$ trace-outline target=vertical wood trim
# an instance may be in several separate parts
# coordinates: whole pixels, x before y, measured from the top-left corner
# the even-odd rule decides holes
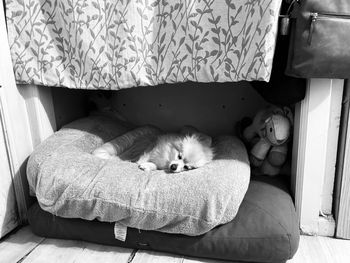
[[[321,211],[323,215],[332,215],[333,192],[335,179],[335,170],[337,158],[337,152],[339,133],[340,118],[342,105],[343,89],[343,83],[339,83],[332,86],[331,95],[331,103],[329,123],[329,132],[327,144],[326,169],[322,193],[321,207]]]
[[[56,131],[56,123],[55,116],[54,107],[51,88],[33,85],[25,85],[21,87],[23,90],[22,94],[26,102],[27,111],[31,130],[31,135],[34,149],[38,145],[44,140]]]
[[[296,175],[301,173],[297,172],[303,169],[301,160],[304,160],[304,155],[300,156],[304,153],[301,150],[299,154],[299,149],[298,145],[301,144],[301,145],[305,144],[305,137],[300,137],[306,133],[300,133],[300,130],[305,130],[306,124],[306,119],[301,119],[302,112],[303,106],[302,108],[301,103],[307,103],[306,97],[306,93],[303,101],[296,104],[294,114],[293,139],[292,152],[291,175],[291,183],[290,181],[292,194],[295,198],[297,190],[297,186],[299,191],[301,186],[299,181],[297,179]],[[295,200],[298,201],[300,200]]]
[[[304,100],[296,104],[295,110],[294,127],[294,131],[292,157],[292,189],[294,193],[296,210],[300,221],[302,211],[301,210],[302,205],[303,191],[303,181],[305,158],[306,133],[307,127],[307,118],[305,117],[308,113],[304,111],[308,108],[310,94],[310,90],[308,86],[307,88]]]
[[[347,127],[346,131],[345,150],[344,152],[343,167],[341,167],[340,173],[337,175],[341,178],[337,178],[341,185],[340,187],[339,200],[336,200],[337,204],[336,211],[335,210],[336,216],[336,237],[341,238],[350,239],[350,190],[349,192],[350,186],[350,127],[350,122],[347,118],[346,128]],[[344,113],[348,115],[348,112]],[[346,84],[349,85],[349,83]]]
[[[296,105],[296,114],[294,132],[299,137],[294,137],[293,149],[292,172],[292,177],[295,178],[295,202],[297,211],[300,221],[300,226],[302,231],[309,234],[317,234],[319,230],[319,217],[321,206],[324,180],[326,176],[335,176],[327,174],[327,169],[328,161],[329,141],[333,139],[334,134],[330,133],[330,127],[331,123],[330,118],[333,105],[332,94],[334,90],[343,89],[343,80],[317,79],[309,79],[307,85],[307,89],[305,99]]]
[[[3,117],[5,125],[4,129],[8,140],[8,149],[10,157],[10,164],[19,215],[20,219],[20,223],[26,220],[27,204],[23,185],[25,180],[25,161],[33,149],[31,139],[29,122],[27,114],[25,101],[20,93],[20,89],[16,85],[7,37],[6,27],[4,14],[3,11],[0,15],[0,56],[1,60],[0,67],[0,83],[1,87],[0,96],[3,108]],[[3,1],[0,1],[0,10],[4,10]]]

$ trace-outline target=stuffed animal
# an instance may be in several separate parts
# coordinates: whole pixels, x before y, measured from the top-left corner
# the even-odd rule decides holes
[[[255,116],[251,124],[244,128],[242,134],[244,141],[248,143],[250,149],[249,154],[250,162],[253,169],[258,174],[263,174],[271,176],[278,175],[287,158],[288,146],[287,142],[290,137],[293,120],[293,116],[291,110],[287,107],[282,108],[274,106],[270,106],[259,111]]]

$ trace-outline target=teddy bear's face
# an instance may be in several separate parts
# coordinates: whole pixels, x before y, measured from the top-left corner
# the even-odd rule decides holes
[[[267,119],[265,123],[265,136],[269,141],[271,144],[276,145],[280,145],[284,143],[288,138],[290,134],[290,130],[291,126],[289,120],[285,117],[281,115],[277,114],[276,114]]]

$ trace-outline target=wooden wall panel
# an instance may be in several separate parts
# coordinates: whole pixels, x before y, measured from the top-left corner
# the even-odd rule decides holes
[[[257,111],[267,105],[266,101],[246,82],[240,82],[238,83],[210,83],[206,84],[200,83],[188,83],[167,85],[156,87],[140,87],[127,90],[121,90],[116,93],[113,98],[115,107],[129,120],[138,125],[149,124],[155,125],[167,131],[175,131],[185,124],[193,125],[203,132],[213,135],[222,134],[234,134],[234,126],[237,121],[246,116],[253,117]]]
[[[5,141],[4,130],[2,126],[2,122],[0,122],[0,238],[7,234],[14,228],[18,225],[19,220],[18,216],[16,200],[13,185],[11,172],[9,162],[7,148]],[[0,119],[2,119],[1,115]]]

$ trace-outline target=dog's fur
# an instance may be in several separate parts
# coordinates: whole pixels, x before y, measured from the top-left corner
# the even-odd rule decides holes
[[[214,154],[213,150],[211,147],[211,138],[203,134],[196,133],[187,135],[179,134],[165,134],[158,137],[154,145],[147,150],[145,152],[138,161],[139,168],[145,171],[160,170],[164,170],[169,172],[176,173],[201,167],[213,160]]]

